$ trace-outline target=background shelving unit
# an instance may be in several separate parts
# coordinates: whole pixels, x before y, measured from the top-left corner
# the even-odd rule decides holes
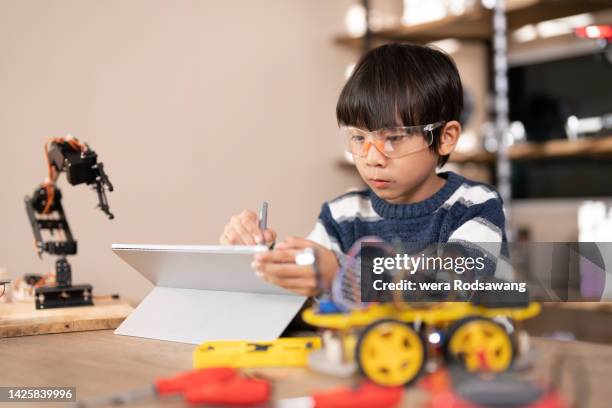
[[[369,34],[373,43],[381,43],[393,41],[406,41],[420,43],[425,43],[450,38],[454,38],[467,41],[491,41],[493,33],[492,20],[493,11],[478,3],[473,8],[460,15],[451,15],[439,20],[408,26],[399,26],[376,30],[369,30]],[[528,24],[533,24],[543,21],[584,13],[600,11],[612,7],[612,2],[608,0],[507,0],[506,11],[507,24],[508,30],[513,30]],[[337,44],[357,49],[362,49],[365,36],[353,37],[346,35],[338,35],[333,39]]]
[[[492,46],[494,10],[486,8],[478,1],[475,6],[460,15],[451,15],[438,20],[409,26],[401,25],[375,30],[368,28],[364,36],[354,37],[340,34],[333,39],[336,44],[358,50],[395,41],[402,41],[418,43],[426,43],[451,38],[467,41],[477,41]],[[513,30],[528,24],[585,13],[590,13],[612,8],[612,0],[507,0],[505,16],[508,30]],[[612,135],[591,138],[563,139],[541,142],[520,142],[506,148],[508,159],[512,161],[521,160],[583,157],[604,158],[612,158]],[[495,165],[498,160],[496,153],[486,151],[482,148],[469,151],[458,151],[452,154],[450,162],[458,164],[472,163]],[[337,163],[346,169],[354,166],[340,158]],[[367,9],[369,1],[362,2]]]

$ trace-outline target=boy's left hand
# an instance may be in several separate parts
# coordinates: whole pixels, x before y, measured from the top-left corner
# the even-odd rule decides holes
[[[334,252],[312,241],[302,238],[291,237],[277,244],[274,250],[266,252],[256,253],[252,266],[260,277],[266,281],[304,296],[314,296],[318,294],[319,288],[314,270],[311,265],[299,265],[295,263],[295,256],[305,248],[314,248],[317,252],[323,287],[329,288],[335,274],[339,267],[338,261]]]

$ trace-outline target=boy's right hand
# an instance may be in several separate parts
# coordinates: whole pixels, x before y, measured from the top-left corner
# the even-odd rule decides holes
[[[276,239],[276,232],[269,228],[263,231],[260,230],[258,217],[254,212],[247,210],[243,210],[240,214],[232,216],[228,224],[226,224],[219,240],[222,245],[249,245],[264,244],[268,246],[272,245]]]

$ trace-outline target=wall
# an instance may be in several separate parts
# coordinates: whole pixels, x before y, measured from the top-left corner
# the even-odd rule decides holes
[[[226,220],[243,208],[256,209],[264,198],[270,202],[270,223],[282,236],[308,234],[323,201],[341,193],[356,180],[354,174],[335,170],[340,151],[335,122],[335,102],[344,80],[345,68],[355,54],[333,45],[331,36],[343,29],[344,13],[350,1],[301,0],[223,1],[153,1],[149,0],[69,1],[1,0],[0,7],[0,132],[2,140],[0,221],[4,235],[0,243],[0,266],[6,266],[13,276],[50,271],[54,261],[50,255],[38,260],[32,248],[32,237],[22,201],[44,178],[43,143],[50,137],[69,133],[89,143],[99,156],[117,190],[108,196],[116,219],[110,222],[96,207],[96,194],[84,186],[70,187],[63,177],[59,184],[72,230],[79,243],[79,255],[71,258],[75,283],[92,283],[97,294],[116,292],[138,301],[150,290],[151,285],[110,251],[112,242],[195,244],[215,244]]]
[[[331,38],[344,29],[344,14],[351,0],[173,1],[146,0],[72,1],[1,0],[0,5],[0,134],[3,144],[0,171],[5,181],[0,191],[0,224],[4,233],[0,245],[0,267],[7,267],[13,276],[45,272],[53,268],[53,257],[37,258],[32,247],[32,238],[22,200],[46,177],[42,149],[48,137],[70,133],[90,143],[100,156],[116,189],[108,198],[116,219],[110,222],[96,207],[95,193],[84,186],[70,187],[63,177],[59,183],[72,230],[79,243],[79,255],[71,258],[75,282],[93,283],[97,294],[119,292],[130,300],[140,300],[152,286],[110,251],[112,242],[198,244],[215,244],[228,217],[246,207],[256,210],[263,198],[270,202],[270,223],[282,236],[308,234],[322,202],[359,183],[354,170],[338,168],[342,145],[337,138],[334,109],[348,63],[356,60],[358,52],[334,45]],[[485,47],[466,43],[454,55],[463,79],[478,103],[469,128],[477,132],[486,115],[487,76]],[[532,225],[541,219],[542,213],[523,207],[516,209],[516,220]],[[564,216],[574,226],[575,209],[562,208]],[[378,1],[374,6],[388,12]]]

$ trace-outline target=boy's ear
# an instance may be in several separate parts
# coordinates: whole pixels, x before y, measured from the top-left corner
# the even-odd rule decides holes
[[[441,156],[445,156],[451,154],[454,150],[456,146],[462,130],[461,125],[458,121],[449,121],[444,126],[440,135],[438,146],[438,154]]]

